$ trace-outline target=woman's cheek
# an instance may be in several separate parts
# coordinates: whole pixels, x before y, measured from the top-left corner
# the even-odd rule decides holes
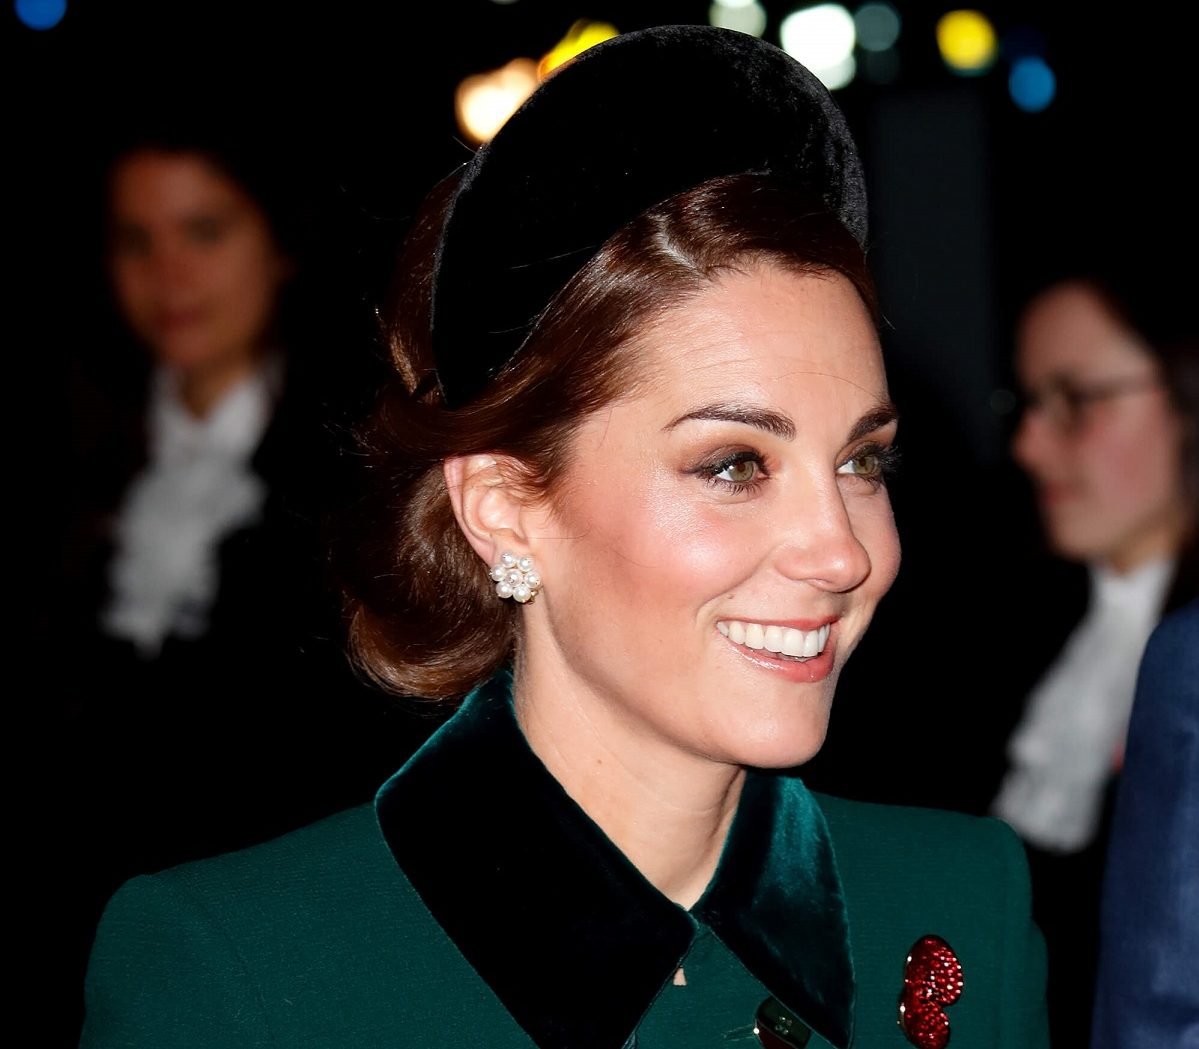
[[[877,582],[884,594],[890,587],[897,577],[902,555],[901,546],[888,493],[884,490],[876,494],[871,507],[867,524],[870,532],[867,548],[871,558],[872,574],[878,574]]]
[[[697,586],[710,592],[714,584],[719,589],[722,577],[735,570],[735,562],[743,556],[756,530],[750,517],[737,508],[716,504],[700,479],[686,475],[674,484],[664,484],[645,500],[637,540],[640,562],[654,566],[656,573],[669,577],[672,583],[693,592]]]

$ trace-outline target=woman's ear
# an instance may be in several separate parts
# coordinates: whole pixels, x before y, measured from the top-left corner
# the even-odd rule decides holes
[[[452,508],[459,526],[469,542],[487,565],[495,564],[504,551],[527,551],[529,537],[526,533],[526,515],[530,506],[530,494],[513,481],[518,466],[504,457],[486,454],[448,458],[443,465],[444,477]]]

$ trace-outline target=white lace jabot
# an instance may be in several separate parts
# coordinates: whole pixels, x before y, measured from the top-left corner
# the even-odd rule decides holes
[[[1008,744],[1009,770],[992,805],[992,812],[1009,823],[1026,841],[1045,849],[1068,853],[1086,847],[1097,830],[1105,787],[1123,745],[1133,700],[1137,672],[1145,644],[1160,615],[1174,567],[1172,559],[1152,561],[1123,576],[1093,565],[1088,611],[1032,693],[1022,719]]]
[[[169,634],[190,638],[203,635],[218,585],[217,546],[223,537],[259,518],[266,496],[265,484],[248,466],[270,420],[276,376],[267,368],[238,383],[202,420],[193,416],[178,399],[176,376],[162,369],[154,375],[149,408],[149,462],[127,491],[115,529],[115,551],[109,572],[111,599],[101,614],[101,625],[108,634],[132,641],[144,656],[153,657]]]

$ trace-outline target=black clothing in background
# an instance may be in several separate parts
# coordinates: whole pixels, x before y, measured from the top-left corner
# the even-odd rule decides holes
[[[74,453],[66,485],[60,585],[46,640],[47,659],[62,661],[50,731],[53,759],[43,768],[47,874],[60,883],[50,937],[52,993],[61,1001],[48,1044],[75,1045],[82,1016],[82,978],[96,923],[109,896],[129,877],[266,840],[341,809],[367,800],[435,725],[434,717],[378,693],[355,675],[344,652],[339,601],[328,572],[323,519],[343,495],[341,476],[349,459],[337,407],[316,378],[290,363],[273,416],[250,465],[268,488],[260,520],[227,535],[219,545],[219,584],[205,635],[192,641],[169,636],[157,658],[146,659],[129,643],[102,634],[97,617],[107,598],[112,525],[126,489],[146,462],[146,374],[113,372],[101,383],[78,374],[70,395]]]

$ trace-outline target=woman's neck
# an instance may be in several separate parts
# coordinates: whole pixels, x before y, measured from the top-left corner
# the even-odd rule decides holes
[[[182,369],[177,370],[176,394],[180,402],[194,418],[205,419],[230,390],[255,372],[261,360],[255,356],[222,361],[202,368]]]
[[[622,721],[618,713],[599,697],[583,693],[579,682],[536,681],[533,675],[517,672],[515,714],[531,748],[569,795],[656,888],[682,907],[689,908],[700,898],[714,873],[736,810],[745,774],[745,769],[686,754]],[[543,702],[542,696],[553,696],[553,702]]]
[[[1096,560],[1117,575],[1129,575],[1151,562],[1176,558],[1195,528],[1194,509],[1180,490],[1171,502],[1161,507],[1158,513],[1132,534]]]

